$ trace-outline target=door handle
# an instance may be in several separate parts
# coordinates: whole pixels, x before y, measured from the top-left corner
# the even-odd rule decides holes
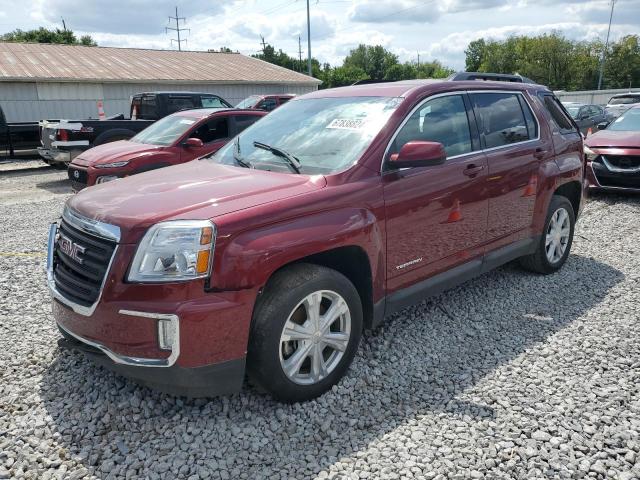
[[[549,151],[540,147],[537,147],[535,150],[534,157],[539,159],[545,156]]]
[[[476,165],[472,164],[470,165],[469,165],[463,170],[463,174],[467,176],[473,177],[474,176],[481,172],[485,167],[481,165]]]

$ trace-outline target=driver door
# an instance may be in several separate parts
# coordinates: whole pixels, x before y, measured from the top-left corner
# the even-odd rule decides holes
[[[426,99],[413,110],[397,133],[386,155],[397,153],[404,144],[412,140],[435,141],[443,144],[447,153],[447,161],[442,165],[383,171],[383,177],[387,240],[387,287],[391,292],[411,285],[457,265],[468,262],[469,267],[480,269],[483,252],[483,244],[486,240],[488,215],[487,168],[486,156],[480,149],[478,130],[466,93],[451,93]]]
[[[197,138],[203,141],[203,146],[198,148],[189,147],[183,146],[180,157],[181,162],[187,162],[216,151],[229,141],[230,134],[229,121],[229,117],[215,117],[210,119],[196,127],[189,135],[185,136],[184,141],[188,138]]]

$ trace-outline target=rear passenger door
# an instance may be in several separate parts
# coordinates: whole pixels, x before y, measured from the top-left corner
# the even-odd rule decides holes
[[[460,264],[475,260],[469,267],[479,269],[486,236],[487,220],[486,178],[487,172],[485,155],[480,149],[476,125],[465,92],[459,92],[428,97],[413,109],[395,135],[385,155],[385,162],[405,144],[415,140],[441,142],[448,156],[444,164],[434,166],[397,169],[383,168],[383,181],[387,238],[387,277],[389,290],[394,291]]]
[[[539,125],[523,93],[516,91],[477,91],[469,93],[478,122],[481,143],[487,156],[488,166],[487,186],[488,190],[488,250],[492,250],[530,236],[538,187],[538,176],[541,160],[546,156],[551,156],[552,146],[540,140]]]
[[[242,115],[233,115],[229,117],[230,119],[231,133],[230,137],[233,137],[241,132],[264,116],[265,115],[240,114]]]

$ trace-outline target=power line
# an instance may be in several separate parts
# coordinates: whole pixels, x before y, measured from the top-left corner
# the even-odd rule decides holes
[[[171,42],[176,41],[178,45],[178,50],[181,51],[181,46],[182,42],[187,42],[187,39],[181,39],[180,34],[181,31],[190,31],[190,29],[182,28],[180,26],[180,20],[182,20],[183,24],[186,24],[186,17],[178,17],[178,8],[176,5],[175,10],[175,17],[169,15],[169,21],[175,20],[176,24],[176,27],[165,27],[165,33],[168,33],[169,30],[176,31],[177,33],[177,39],[171,39]]]

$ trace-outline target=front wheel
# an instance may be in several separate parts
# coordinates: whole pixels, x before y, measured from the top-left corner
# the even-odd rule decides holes
[[[267,285],[255,309],[248,354],[248,370],[252,380],[275,397],[286,402],[306,401],[319,396],[339,381],[349,366],[356,352],[362,331],[362,306],[357,290],[347,278],[335,270],[311,264],[297,264],[276,273]]]
[[[520,262],[523,267],[534,272],[546,274],[552,273],[560,269],[565,262],[569,255],[573,239],[575,224],[575,214],[571,203],[565,196],[554,195],[551,200],[548,211],[542,236],[534,254],[521,258]]]

